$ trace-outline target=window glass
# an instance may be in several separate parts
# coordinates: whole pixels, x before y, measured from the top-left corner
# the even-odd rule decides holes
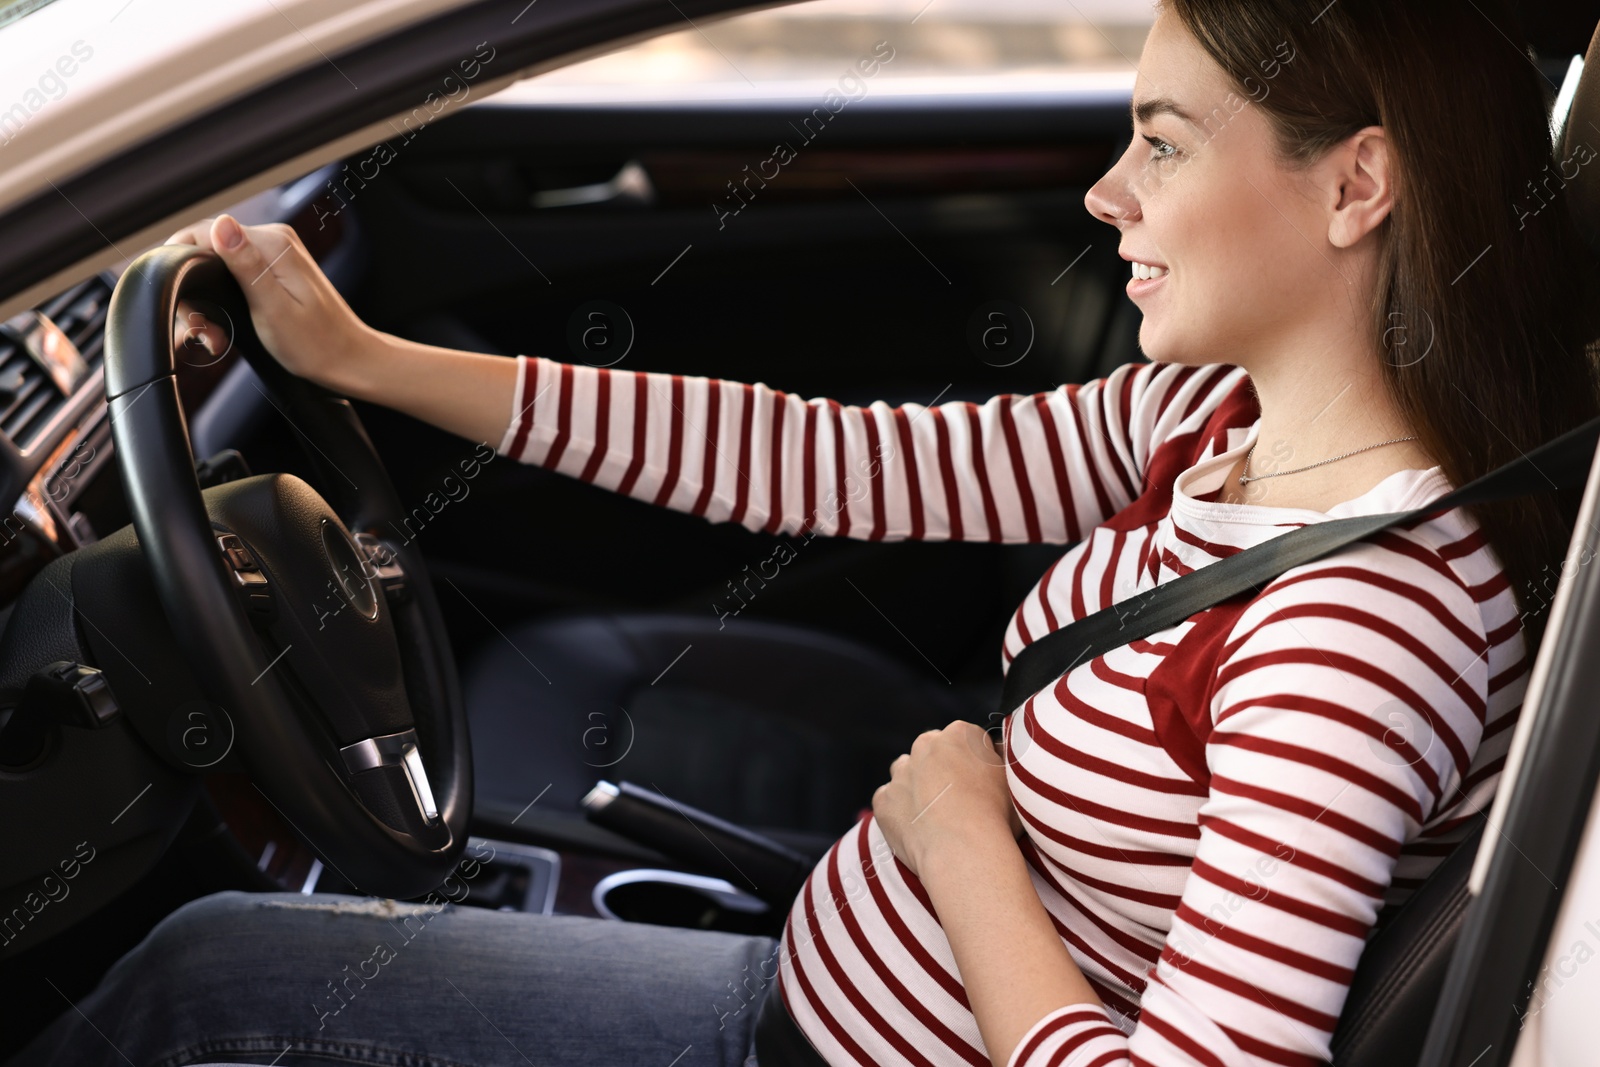
[[[3,27],[53,2],[53,0],[0,0],[0,27]]]
[[[831,82],[864,57],[892,55],[874,74],[874,81],[900,92],[982,81],[1023,82],[1126,81],[1135,67],[1153,16],[1152,0],[815,0],[716,20],[688,22],[679,30],[523,82],[557,98],[580,87],[643,86],[713,89],[716,95],[736,96],[743,90]]]

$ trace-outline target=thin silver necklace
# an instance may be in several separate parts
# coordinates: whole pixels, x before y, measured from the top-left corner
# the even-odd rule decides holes
[[[1374,444],[1328,459],[1299,468],[1253,476],[1243,473],[1236,479],[1241,486],[1252,481],[1298,473],[1335,462],[1363,452],[1393,444],[1416,440],[1416,436],[1407,436]],[[1247,454],[1243,470],[1248,473],[1255,448],[1254,444]]]

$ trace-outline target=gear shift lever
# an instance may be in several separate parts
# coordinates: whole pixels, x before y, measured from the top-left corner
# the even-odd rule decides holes
[[[581,801],[587,819],[701,871],[718,876],[774,906],[786,908],[794,901],[815,861],[773,840],[629,782],[614,784],[601,780]]]

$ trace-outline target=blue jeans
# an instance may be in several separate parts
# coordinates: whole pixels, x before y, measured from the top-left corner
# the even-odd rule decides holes
[[[568,916],[529,915],[444,904],[411,904],[342,896],[224,892],[192,902],[173,912],[109,971],[97,989],[49,1027],[7,1067],[59,1064],[74,1067],[163,1067],[216,1062],[278,1065],[370,1064],[391,1067],[552,1067],[593,1064],[608,1067],[754,1067],[753,1028],[760,1001],[775,983],[777,943],[773,939]]]

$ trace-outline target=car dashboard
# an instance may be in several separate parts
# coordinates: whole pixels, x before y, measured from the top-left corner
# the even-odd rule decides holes
[[[105,330],[109,305],[124,263],[83,280],[0,325],[0,498],[10,502],[9,512],[0,523],[0,612],[7,612],[28,582],[51,560],[93,542],[130,522],[121,481],[112,469],[113,447],[104,386]],[[203,485],[210,484],[212,470],[237,469],[227,451],[263,404],[253,371],[234,349],[217,359],[197,348],[195,357],[179,360],[178,387]],[[355,257],[355,223],[316,210],[329,176],[321,170],[238,203],[228,211],[248,224],[282,222],[293,226],[336,285],[348,285]]]

